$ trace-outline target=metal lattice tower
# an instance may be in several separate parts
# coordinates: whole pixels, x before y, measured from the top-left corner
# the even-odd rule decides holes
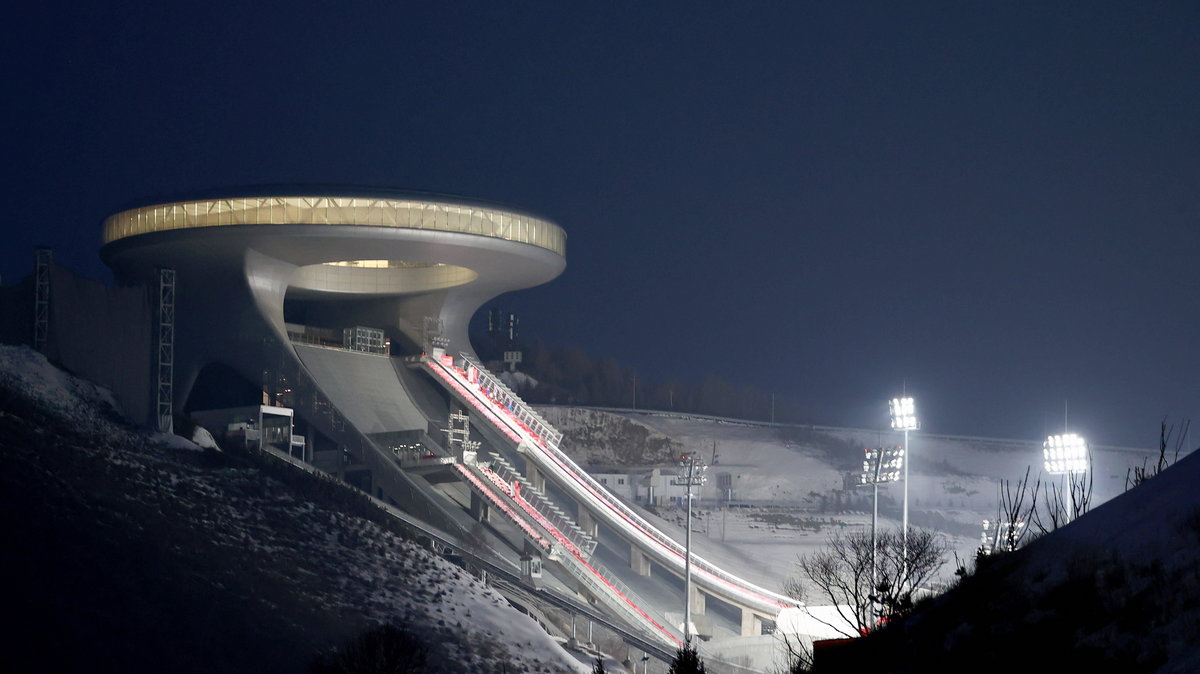
[[[35,283],[35,300],[33,346],[39,352],[44,351],[48,337],[50,293],[50,268],[53,258],[51,249],[39,248],[36,252]]]
[[[157,353],[156,417],[158,430],[162,432],[173,432],[173,371],[174,353],[176,276],[174,268],[159,268]]]
[[[448,417],[449,422],[446,431],[448,449],[458,458],[466,463],[473,463],[481,443],[477,441],[470,441],[470,429],[469,414],[453,410]]]
[[[469,415],[456,411],[452,411],[449,415],[448,420],[449,422],[446,430],[447,440],[447,444],[452,448],[456,448],[469,439],[470,432],[469,425]]]

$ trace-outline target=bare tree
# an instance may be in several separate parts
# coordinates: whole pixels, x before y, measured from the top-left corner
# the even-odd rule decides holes
[[[811,642],[799,635],[776,632],[776,640],[780,642],[783,648],[783,664],[772,669],[773,674],[803,674],[809,672],[813,667],[813,655]]]
[[[799,557],[797,562],[802,576],[789,578],[785,583],[785,592],[797,599],[805,600],[804,586],[813,588],[821,600],[832,604],[845,624],[826,624],[847,636],[857,636],[873,630],[882,622],[905,614],[912,608],[914,592],[929,581],[945,562],[948,548],[942,536],[934,532],[910,527],[906,547],[900,531],[887,531],[876,537],[873,551],[870,532],[832,533],[824,550]],[[875,575],[872,579],[873,552]]]
[[[991,554],[997,552],[1010,552],[1021,546],[1029,532],[1028,523],[1033,519],[1041,484],[1040,478],[1030,487],[1030,470],[1028,466],[1024,476],[1014,484],[1009,480],[1001,480],[999,486],[998,502],[994,533],[990,541],[981,543],[980,553]]]
[[[886,531],[879,540],[879,547],[884,553],[879,557],[878,572],[874,596],[878,617],[882,619],[893,619],[909,613],[913,606],[915,592],[928,584],[945,563],[948,546],[943,536],[933,531],[909,527],[906,545],[901,530]]]
[[[1093,478],[1094,472],[1092,459],[1089,454],[1087,469],[1081,473],[1067,473],[1063,484],[1048,482],[1043,492],[1043,501],[1040,507],[1034,509],[1032,513],[1032,521],[1041,535],[1057,529],[1089,511],[1092,503],[1093,493]]]
[[[784,585],[785,592],[796,599],[805,600],[805,577],[820,596],[820,601],[826,601],[835,606],[838,613],[845,623],[854,627],[858,633],[847,631],[844,625],[829,625],[847,636],[856,636],[869,630],[874,623],[869,597],[872,591],[871,567],[872,557],[871,535],[867,532],[858,531],[847,534],[836,532],[830,534],[827,549],[798,557],[798,563],[802,576],[789,578]]]
[[[1190,419],[1183,419],[1179,435],[1175,439],[1174,456],[1169,462],[1167,458],[1167,450],[1168,444],[1175,430],[1174,423],[1169,428],[1165,417],[1160,425],[1159,457],[1154,467],[1147,467],[1145,458],[1141,467],[1134,467],[1127,470],[1126,491],[1159,474],[1168,467],[1178,461],[1179,455],[1186,441],[1190,426]]]

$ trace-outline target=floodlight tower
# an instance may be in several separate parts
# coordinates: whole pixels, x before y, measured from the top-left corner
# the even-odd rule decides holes
[[[903,558],[907,567],[908,502],[909,480],[907,455],[909,447],[909,432],[913,430],[919,430],[920,425],[915,413],[914,399],[909,396],[894,398],[889,403],[892,430],[902,430],[904,435],[904,441],[901,455],[903,459],[903,478],[904,484],[902,518],[902,537],[903,545],[902,550]]]
[[[894,482],[900,479],[901,466],[904,462],[903,457],[903,449],[899,447],[881,447],[873,449],[869,448],[864,449],[864,460],[860,484],[873,486],[873,511],[871,531],[871,587],[874,592],[876,581],[876,536],[878,513],[878,489],[880,483]]]
[[[680,457],[680,465],[687,468],[686,477],[680,476],[672,480],[672,485],[686,485],[686,505],[687,509],[685,537],[685,600],[684,629],[685,643],[690,644],[691,636],[691,623],[690,619],[691,599],[691,558],[690,549],[691,527],[692,493],[692,486],[703,486],[707,466],[703,464],[697,465],[698,452],[690,452]]]
[[[1073,481],[1073,474],[1078,473],[1086,473],[1088,469],[1089,448],[1085,439],[1074,433],[1065,433],[1061,435],[1048,436],[1043,445],[1045,470],[1049,473],[1056,475],[1067,475],[1069,481]],[[1072,520],[1078,517],[1076,498],[1072,498]]]

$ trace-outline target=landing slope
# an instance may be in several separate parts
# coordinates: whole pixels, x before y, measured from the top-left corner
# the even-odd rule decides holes
[[[336,406],[356,428],[368,434],[419,429],[424,430],[427,426],[427,421],[398,377],[390,358],[386,356],[295,344],[295,348],[304,365]]]

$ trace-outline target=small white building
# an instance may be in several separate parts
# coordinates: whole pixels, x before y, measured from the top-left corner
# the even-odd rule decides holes
[[[678,470],[674,468],[628,468],[623,470],[616,468],[600,468],[589,471],[593,478],[619,497],[644,505],[663,506],[683,506],[686,500],[686,486],[671,483],[678,478]],[[702,498],[706,487],[693,489],[694,502]]]

